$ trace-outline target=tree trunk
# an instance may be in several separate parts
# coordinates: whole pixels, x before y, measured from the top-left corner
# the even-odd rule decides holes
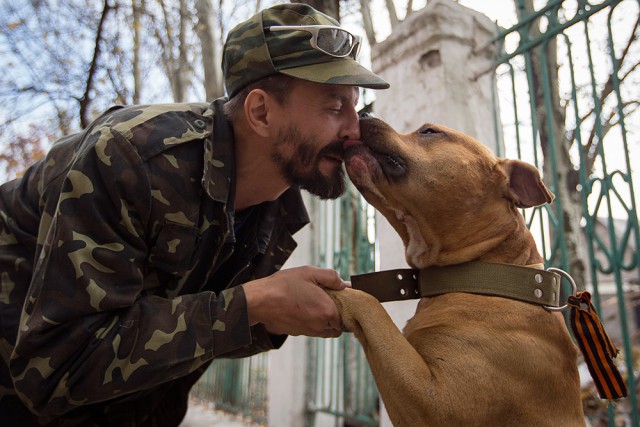
[[[363,20],[363,25],[369,45],[373,46],[377,43],[375,31],[371,15],[370,6],[371,0],[360,0],[360,9]]]
[[[157,0],[158,6],[160,7],[162,14],[162,25],[156,22],[154,26],[155,32],[155,37],[159,45],[162,59],[162,65],[171,88],[174,101],[176,98],[176,85],[175,81],[176,75],[174,71],[174,65],[176,62],[174,52],[174,44],[173,35],[174,31],[167,8],[163,0]]]
[[[388,12],[391,28],[392,31],[396,28],[399,22],[396,11],[394,1],[392,0],[386,0],[386,5]]]
[[[196,32],[200,42],[201,50],[201,57],[204,74],[204,84],[206,100],[210,102],[224,94],[220,69],[218,65],[220,61],[219,54],[214,34],[213,25],[213,21],[214,15],[211,0],[196,0],[195,6],[197,15],[197,23]]]
[[[186,101],[188,76],[188,57],[186,37],[186,25],[188,18],[188,12],[186,0],[179,0],[179,7],[178,52],[178,62],[173,64],[174,76],[174,85],[173,89],[174,99],[175,102],[182,102]]]
[[[91,100],[91,94],[95,81],[95,74],[97,70],[101,49],[102,36],[104,28],[104,24],[109,13],[112,8],[109,4],[109,0],[105,0],[101,16],[96,33],[93,56],[87,76],[84,94],[79,100],[79,111],[81,127],[86,128],[90,121],[89,114],[89,108]]]
[[[557,185],[554,189],[558,200],[557,204],[563,208],[555,210],[563,223],[563,230],[557,230],[566,245],[568,268],[570,273],[580,287],[584,287],[586,276],[586,241],[580,225],[583,213],[581,197],[576,186],[579,182],[577,173],[574,169],[569,156],[570,141],[566,140],[565,111],[561,104],[558,81],[557,42],[555,36],[531,51],[531,61],[533,82],[532,95],[535,101],[536,109],[535,113],[544,160],[543,169],[544,181],[549,185],[556,181]],[[524,0],[524,14],[529,15],[534,11],[533,0]],[[534,37],[540,34],[536,21],[530,27],[530,35]],[[545,101],[545,91],[550,100],[551,111],[547,111]],[[560,252],[552,262],[556,265],[561,265],[562,261]],[[555,178],[552,161],[555,157]],[[546,75],[547,83],[543,80]],[[543,59],[547,61],[545,66]],[[550,144],[553,138],[554,144]]]
[[[140,104],[142,88],[141,67],[141,60],[140,56],[141,46],[141,17],[143,14],[145,5],[144,0],[132,0],[133,35],[133,57],[132,61],[133,81],[134,86],[133,89],[133,104]]]

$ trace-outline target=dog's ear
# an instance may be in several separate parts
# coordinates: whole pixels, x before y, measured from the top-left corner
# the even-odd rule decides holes
[[[538,170],[533,166],[525,162],[517,160],[500,159],[497,165],[507,179],[505,193],[508,198],[513,201],[516,206],[520,208],[526,208],[541,205],[546,203],[550,203],[554,200],[554,196],[545,185],[542,181]]]

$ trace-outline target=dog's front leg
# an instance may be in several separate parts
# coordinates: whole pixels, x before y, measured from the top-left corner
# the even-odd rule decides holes
[[[394,426],[398,427],[423,425],[419,423],[425,420],[425,411],[428,406],[427,402],[421,402],[432,394],[431,372],[422,358],[401,333],[380,303],[370,295],[354,289],[346,289],[342,291],[328,291],[334,300],[341,314],[343,323],[346,329],[354,333],[364,350],[380,393]],[[407,396],[415,402],[410,405],[406,404]]]

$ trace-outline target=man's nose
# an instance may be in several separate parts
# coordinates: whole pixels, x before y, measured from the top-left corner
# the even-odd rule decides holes
[[[360,130],[359,117],[357,113],[354,108],[353,113],[350,113],[345,126],[342,137],[345,137],[349,139],[360,139]]]

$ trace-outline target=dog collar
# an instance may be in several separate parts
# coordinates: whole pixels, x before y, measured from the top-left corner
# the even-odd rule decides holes
[[[441,267],[431,267],[423,269],[397,269],[351,276],[352,287],[370,294],[382,302],[408,300],[456,292],[504,297],[541,305],[552,311],[562,311],[569,306],[560,304],[561,275],[566,277],[572,286],[574,295],[577,290],[572,278],[562,270],[551,268],[547,270],[510,264],[491,263],[474,261],[466,263]]]

